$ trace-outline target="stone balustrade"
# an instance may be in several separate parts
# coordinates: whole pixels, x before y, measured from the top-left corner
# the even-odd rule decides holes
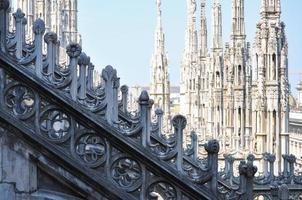
[[[1,54],[13,60],[20,69],[32,75],[33,79],[40,81],[59,91],[58,94],[67,98],[83,112],[87,113],[99,122],[103,123],[118,133],[137,148],[143,148],[146,153],[146,158],[154,159],[162,164],[170,173],[180,177],[184,184],[189,186],[197,193],[220,199],[253,199],[259,185],[269,187],[276,181],[279,185],[273,188],[282,191],[286,187],[291,193],[291,185],[301,184],[302,178],[294,173],[295,156],[291,155],[284,155],[284,173],[277,177],[273,175],[273,164],[275,160],[273,155],[269,154],[264,155],[266,170],[263,177],[253,178],[258,169],[253,164],[254,156],[249,156],[246,161],[241,161],[239,167],[239,177],[234,176],[233,157],[225,154],[225,168],[223,172],[218,172],[218,153],[220,149],[219,141],[215,140],[207,141],[204,146],[206,153],[205,157],[198,157],[198,138],[196,133],[191,132],[191,144],[185,149],[183,148],[184,136],[184,130],[186,126],[186,118],[180,115],[175,116],[172,120],[173,130],[171,134],[163,134],[163,112],[159,109],[155,111],[156,120],[151,119],[153,101],[145,90],[140,95],[138,101],[138,109],[134,114],[127,111],[128,98],[128,86],[120,86],[120,80],[117,75],[117,71],[110,65],[103,69],[101,75],[102,83],[96,86],[95,82],[100,82],[94,78],[94,66],[89,56],[85,54],[79,44],[71,43],[66,50],[69,59],[68,66],[60,66],[58,60],[58,44],[57,35],[52,32],[45,33],[45,23],[39,19],[35,21],[33,26],[34,40],[30,43],[25,43],[25,27],[26,21],[24,13],[18,9],[14,14],[15,30],[12,34],[7,29],[8,19],[8,9],[9,5],[6,0],[0,0],[0,44]],[[120,158],[121,163],[118,167],[125,168],[125,173],[134,172],[139,173],[137,177],[131,178],[130,174],[123,174],[129,176],[131,186],[125,186],[116,181],[119,187],[141,199],[151,199],[154,190],[162,197],[170,199],[191,199],[182,187],[177,187],[178,183],[163,180],[156,176],[154,171],[145,167],[145,163],[132,160],[128,158]],[[24,99],[23,93],[33,94],[29,98],[35,102],[38,93],[25,86],[17,89],[18,93],[17,100]],[[27,105],[24,113],[18,113],[17,117],[25,122],[36,111],[34,105]],[[105,163],[105,157],[95,165],[88,165],[87,161],[80,161],[94,169]],[[20,111],[20,104],[15,111],[15,106],[11,105],[9,114],[14,115]],[[80,126],[76,120],[72,123],[67,123],[75,129]],[[63,136],[56,140],[56,144],[69,139]],[[65,114],[65,121],[76,117]],[[43,45],[48,46],[45,55],[42,49]],[[44,100],[45,105],[51,104],[51,100]],[[3,76],[6,69],[0,69]],[[7,78],[12,82],[17,81],[12,78]],[[273,189],[269,189],[268,194],[272,193]],[[7,91],[13,88],[3,88]],[[102,139],[100,144],[105,145]],[[41,113],[41,117],[47,112]],[[34,117],[40,117],[37,113]],[[159,186],[163,190],[158,190]]]

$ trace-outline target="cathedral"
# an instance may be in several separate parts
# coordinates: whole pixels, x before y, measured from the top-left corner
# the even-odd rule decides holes
[[[256,35],[252,44],[246,41],[244,0],[232,0],[232,26],[229,41],[223,47],[222,36],[222,12],[220,0],[213,0],[212,7],[212,29],[211,48],[208,44],[208,24],[206,12],[206,0],[201,0],[200,8],[195,0],[187,0],[187,21],[185,39],[185,48],[183,52],[181,67],[180,92],[180,113],[187,117],[188,123],[187,131],[194,130],[199,136],[200,144],[210,139],[219,139],[222,150],[221,154],[229,152],[239,158],[250,152],[260,156],[266,151],[275,155],[279,171],[281,166],[281,156],[289,152],[288,120],[289,111],[288,98],[289,92],[287,56],[288,52],[288,46],[285,31],[285,25],[281,20],[281,5],[280,0],[261,0],[260,13],[260,20],[256,25]],[[164,48],[164,37],[157,36],[163,34],[161,24],[156,35],[156,55],[161,55],[159,61],[153,59],[152,66],[152,79],[151,88],[160,88],[154,97],[158,99],[166,99],[168,95],[169,81],[167,73],[167,63]],[[161,105],[170,116],[168,105],[164,100]],[[196,15],[198,6],[200,9],[200,18]],[[160,76],[155,74],[160,71]],[[197,24],[201,25],[197,29]],[[150,89],[153,94],[154,90]]]
[[[10,0],[12,7],[11,12],[15,12],[16,7],[20,9],[24,12],[26,20],[23,22],[27,24],[25,33],[26,41],[32,41],[34,35],[32,29],[34,21],[39,18],[45,21],[45,25],[46,31],[51,31],[56,33],[59,41],[61,41],[57,44],[59,49],[58,53],[60,54],[60,63],[64,64],[67,60],[67,56],[65,52],[67,45],[73,42],[81,43],[81,37],[78,31],[78,18],[77,14],[78,10],[77,5],[77,0]],[[10,25],[12,28],[13,24]],[[14,20],[10,20],[11,22]]]
[[[71,31],[71,24],[76,25],[76,21],[70,21],[76,14],[76,1],[24,1],[25,13],[19,8],[12,13],[9,0],[0,0],[0,195],[0,200],[46,200],[128,200],[175,199],[179,200],[290,199],[302,199],[302,173],[297,171],[297,164],[302,166],[302,161],[298,161],[302,146],[301,134],[302,130],[301,112],[289,117],[288,98],[289,94],[287,53],[287,43],[284,31],[285,26],[280,20],[281,9],[279,0],[262,0],[260,12],[261,16],[253,45],[247,44],[244,23],[244,0],[233,0],[232,32],[229,43],[222,47],[222,10],[219,0],[214,0],[212,8],[213,16],[213,37],[211,50],[207,45],[207,21],[205,12],[206,2],[201,0],[200,28],[196,27],[197,19],[195,15],[198,8],[195,0],[188,0],[188,20],[186,32],[186,42],[181,69],[182,73],[180,91],[169,85],[168,58],[165,48],[165,36],[162,23],[161,1],[157,0],[157,21],[154,50],[151,61],[152,71],[150,94],[145,90],[138,94],[137,111],[128,110],[129,97],[127,85],[120,86],[120,80],[116,69],[109,65],[102,70],[100,84],[95,86],[94,65],[77,40],[76,27]],[[70,24],[60,20],[58,27],[48,19],[49,10],[47,2],[60,3],[67,6],[54,11],[60,16],[65,13]],[[177,92],[181,94],[179,105],[183,114],[175,114],[177,110],[170,106]],[[65,47],[64,39],[71,43],[66,46],[66,64],[60,62],[63,56],[57,52]],[[192,130],[190,142],[186,141],[187,130]],[[288,129],[289,124],[291,129],[297,129],[296,135]],[[223,159],[224,167],[219,166]],[[32,23],[31,16],[36,18]]]

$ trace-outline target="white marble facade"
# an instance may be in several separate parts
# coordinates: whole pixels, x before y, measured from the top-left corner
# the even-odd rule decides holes
[[[208,48],[206,9],[206,0],[201,0],[200,28],[196,28],[196,14],[197,2],[193,0],[187,0],[187,23],[185,45],[181,68],[181,113],[188,118],[188,130],[193,129],[205,140],[212,138],[219,139],[222,148],[221,153],[228,152],[254,153],[259,154],[266,152],[275,154],[278,166],[281,167],[281,155],[289,152],[288,119],[289,107],[288,103],[289,87],[288,81],[287,42],[285,32],[285,25],[281,20],[281,7],[280,0],[261,0],[260,14],[261,18],[257,25],[256,37],[252,46],[246,40],[244,9],[244,0],[232,0],[232,26],[229,42],[222,46],[222,13],[220,1],[214,0],[212,6],[212,47]]]

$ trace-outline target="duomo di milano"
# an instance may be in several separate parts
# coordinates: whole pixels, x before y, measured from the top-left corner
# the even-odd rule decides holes
[[[212,0],[212,27],[211,49],[208,44],[208,22],[206,16],[206,0],[201,0],[199,6],[195,0],[187,0],[187,22],[184,51],[181,66],[180,101],[180,113],[186,116],[188,121],[188,130],[194,130],[199,136],[201,142],[211,138],[219,139],[223,152],[233,153],[237,158],[243,158],[249,151],[260,155],[265,152],[275,154],[277,162],[281,168],[282,154],[289,153],[289,137],[288,133],[289,105],[288,100],[289,92],[287,55],[288,47],[285,31],[285,25],[281,20],[281,0],[261,0],[260,14],[261,18],[257,25],[257,29],[254,41],[251,45],[246,40],[244,8],[244,0],[232,0],[232,27],[230,37],[230,41],[223,46],[222,39],[222,13],[220,0]],[[170,86],[167,57],[165,52],[164,35],[161,23],[161,2],[157,0],[158,23],[155,36],[155,51],[151,61],[152,71],[152,81],[149,93],[154,100],[156,107],[161,107],[165,114],[166,126],[169,126],[170,110],[169,90]],[[195,16],[197,8],[201,8],[200,17]],[[196,24],[199,19],[200,29]]]
[[[212,32],[211,45],[208,45],[209,38],[207,32],[210,23],[206,17],[206,0],[187,0],[187,21],[185,41],[185,48],[183,52],[181,67],[180,100],[180,113],[186,116],[188,123],[187,132],[194,130],[199,136],[200,144],[211,138],[219,139],[221,147],[221,160],[224,153],[230,153],[238,159],[245,157],[249,153],[256,154],[256,160],[261,158],[265,151],[276,155],[277,171],[279,171],[282,164],[282,154],[289,154],[289,105],[288,101],[289,91],[287,54],[288,48],[285,31],[285,25],[281,20],[281,0],[261,0],[260,15],[260,21],[254,25],[258,28],[253,43],[246,42],[244,10],[244,0],[232,0],[232,27],[229,42],[223,45],[222,38],[222,13],[220,0],[212,0],[212,21],[211,26]],[[14,5],[22,9],[26,15],[28,27],[32,25],[35,19],[40,18],[45,19],[46,29],[56,32],[61,42],[59,46],[63,49],[71,42],[80,42],[81,39],[77,28],[77,0],[12,0]],[[165,38],[161,16],[161,0],[156,0],[157,12],[157,25],[155,33],[154,51],[151,61],[152,70],[151,75],[150,95],[154,102],[155,107],[161,108],[164,113],[164,126],[169,130],[171,117],[177,113],[171,112],[169,70],[165,46]],[[66,57],[62,50],[59,61],[64,64]],[[27,28],[26,33],[28,39],[32,38],[31,28]],[[197,9],[201,9],[200,16],[196,16]],[[197,29],[197,24],[201,25]]]

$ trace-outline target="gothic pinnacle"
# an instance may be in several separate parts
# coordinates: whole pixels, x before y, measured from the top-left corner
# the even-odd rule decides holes
[[[232,0],[232,34],[231,32],[232,37],[236,36],[241,37],[245,37],[245,27],[244,10],[244,0]]]
[[[213,49],[221,49],[222,47],[222,16],[220,0],[214,0],[213,6],[212,9],[212,13],[213,23],[212,27],[213,31]]]
[[[206,10],[206,2],[205,0],[201,0],[201,18],[200,25],[201,23],[200,30],[200,55],[203,57],[205,57],[207,53],[207,27]]]

